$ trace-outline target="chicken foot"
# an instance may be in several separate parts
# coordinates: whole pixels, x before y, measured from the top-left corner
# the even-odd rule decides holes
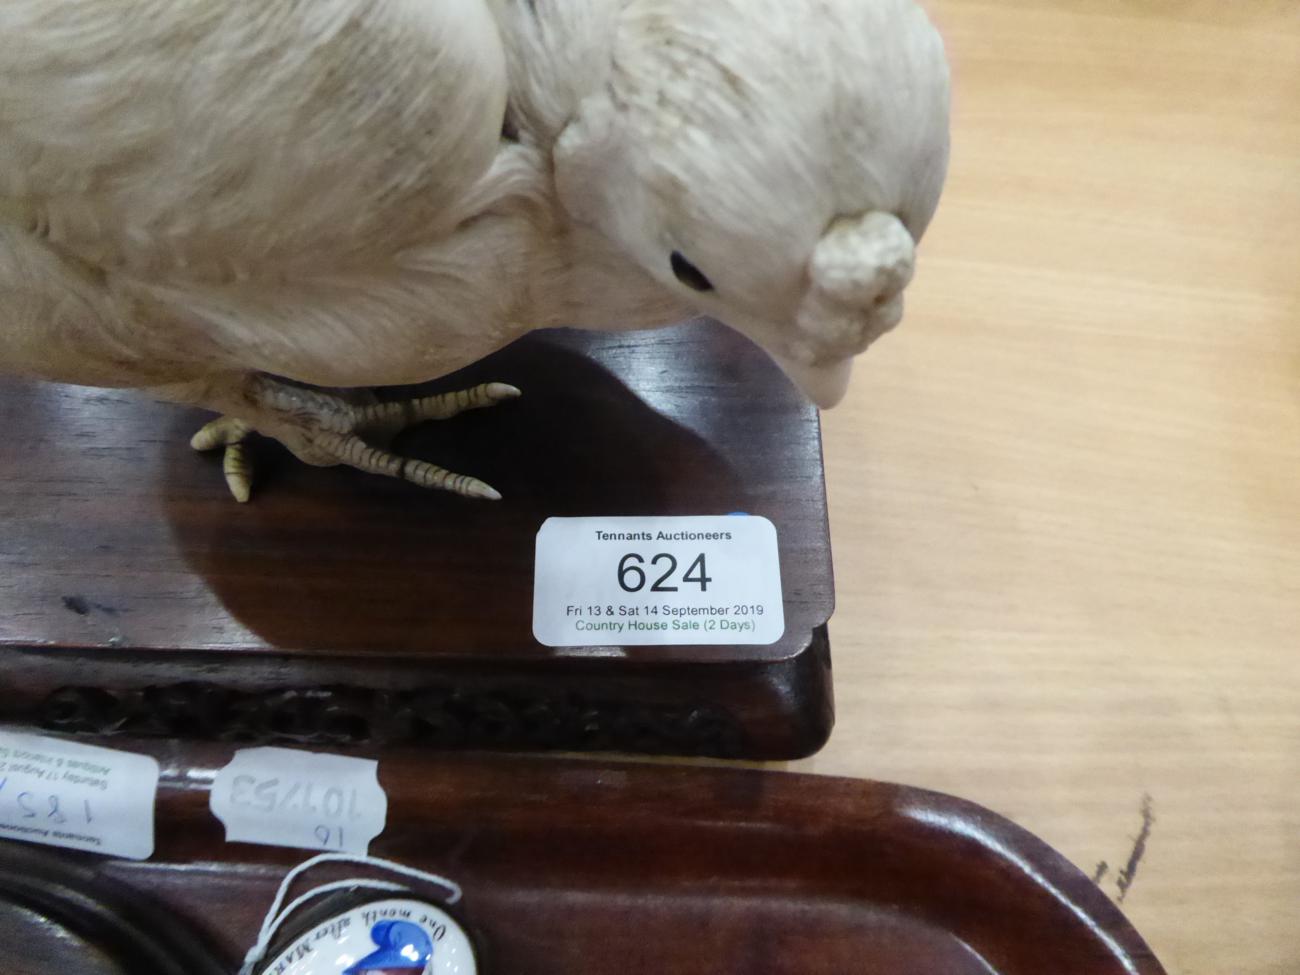
[[[501,494],[481,480],[447,470],[429,462],[404,457],[375,445],[372,441],[384,442],[405,428],[427,421],[448,419],[467,410],[485,408],[520,395],[518,388],[504,383],[485,383],[468,389],[391,402],[373,402],[357,406],[338,395],[293,385],[261,375],[250,377],[235,401],[221,403],[224,415],[206,424],[191,438],[191,446],[199,452],[224,448],[223,471],[228,488],[238,503],[250,500],[254,468],[244,442],[254,431],[278,440],[304,462],[318,466],[347,465],[367,472],[398,478],[422,487],[448,491],[467,497],[499,501]]]

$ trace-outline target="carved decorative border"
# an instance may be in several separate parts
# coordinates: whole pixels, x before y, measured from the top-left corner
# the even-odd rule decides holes
[[[410,745],[446,749],[617,751],[735,758],[743,753],[744,735],[736,719],[717,705],[652,705],[630,702],[593,700],[571,693],[556,696],[469,692],[447,685],[397,692],[346,686],[254,692],[242,691],[207,682],[186,682],[131,689],[65,686],[49,694],[40,705],[36,723],[51,731],[248,742],[341,745]]]

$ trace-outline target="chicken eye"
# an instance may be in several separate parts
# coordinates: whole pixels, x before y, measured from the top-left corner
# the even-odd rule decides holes
[[[673,251],[670,260],[672,270],[676,278],[682,283],[695,291],[702,292],[712,291],[714,286],[708,278],[693,264],[677,251]]]

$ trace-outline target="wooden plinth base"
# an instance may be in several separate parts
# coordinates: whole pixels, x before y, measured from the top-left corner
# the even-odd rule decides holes
[[[499,379],[524,389],[522,400],[415,429],[398,439],[397,449],[482,478],[504,493],[501,503],[469,501],[346,469],[308,468],[268,441],[254,445],[259,475],[252,504],[239,506],[226,495],[218,457],[194,455],[186,443],[205,415],[121,392],[0,380],[0,718],[60,731],[331,744],[626,751],[778,759],[807,755],[823,744],[833,722],[827,631],[833,596],[818,418],[759,350],[715,323],[695,322],[648,334],[538,333],[430,389]],[[766,516],[778,527],[786,620],[785,637],[771,646],[546,648],[531,631],[534,539],[549,516],[722,514],[737,511]]]

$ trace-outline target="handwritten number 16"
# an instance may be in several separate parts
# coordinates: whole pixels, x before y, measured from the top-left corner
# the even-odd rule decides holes
[[[343,827],[332,827],[321,825],[314,828],[314,833],[322,848],[335,848],[342,849],[344,844]]]

